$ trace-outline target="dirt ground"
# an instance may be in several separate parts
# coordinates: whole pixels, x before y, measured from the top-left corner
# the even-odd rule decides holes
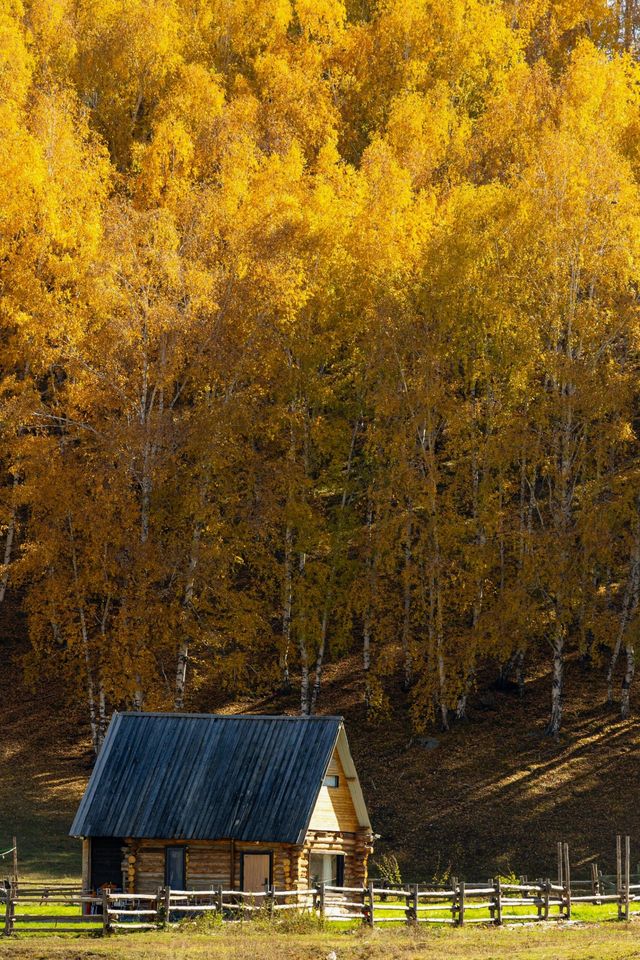
[[[529,670],[524,696],[491,690],[489,670],[470,700],[471,722],[456,725],[446,735],[433,728],[418,737],[411,728],[406,697],[392,682],[388,687],[393,717],[373,725],[366,722],[362,701],[362,685],[356,660],[328,667],[320,705],[322,712],[343,714],[375,832],[381,835],[376,852],[393,852],[400,862],[403,881],[427,881],[444,877],[448,873],[474,880],[512,873],[546,877],[554,874],[556,841],[569,841],[574,874],[587,876],[589,860],[597,859],[605,872],[613,872],[616,833],[631,833],[633,862],[640,861],[640,806],[634,799],[640,788],[640,724],[636,717],[621,723],[614,712],[601,706],[605,692],[602,670],[587,670],[575,659],[568,663],[565,731],[557,743],[543,736],[549,693],[547,664]],[[17,833],[22,870],[46,876],[71,876],[79,871],[79,845],[66,835],[92,765],[86,719],[72,696],[62,696],[56,675],[43,676],[35,690],[25,684],[21,667],[23,623],[3,621],[0,631],[4,670],[0,670],[0,851],[11,845],[12,834]],[[201,690],[189,709],[234,711],[295,712],[296,695],[224,703],[213,691]]]

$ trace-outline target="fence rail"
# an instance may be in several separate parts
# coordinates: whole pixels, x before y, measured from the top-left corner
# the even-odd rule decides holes
[[[209,889],[175,890],[163,886],[154,893],[120,893],[104,889],[100,896],[88,895],[74,884],[8,880],[0,885],[0,928],[5,936],[33,932],[93,932],[108,935],[117,931],[157,930],[208,915],[227,923],[237,923],[258,915],[275,916],[282,912],[296,910],[330,921],[358,921],[372,926],[380,924],[404,924],[412,926],[431,923],[455,925],[563,921],[571,920],[573,905],[589,903],[596,907],[617,905],[617,919],[629,919],[631,904],[640,901],[640,877],[631,876],[629,842],[625,837],[624,868],[622,861],[622,844],[619,840],[617,877],[605,879],[594,864],[590,880],[571,880],[568,846],[559,844],[558,878],[514,882],[497,879],[474,883],[452,879],[442,886],[418,884],[389,886],[374,880],[364,887],[345,887],[322,883],[305,889],[280,890],[273,887],[257,892],[226,890],[220,885]]]
[[[163,929],[205,915],[219,917],[221,922],[238,922],[259,914],[274,916],[292,910],[309,913],[329,921],[347,922],[356,920],[371,926],[382,924],[496,924],[569,920],[573,903],[586,902],[599,906],[617,904],[619,918],[627,917],[629,904],[640,899],[640,883],[611,895],[579,894],[546,880],[523,884],[505,883],[497,880],[490,884],[467,884],[457,881],[441,889],[414,884],[394,887],[382,887],[373,883],[361,888],[320,885],[309,889],[284,890],[270,889],[255,893],[218,888],[207,890],[175,890],[165,887],[152,894],[126,894],[104,891],[100,897],[83,895],[75,889],[66,896],[53,891],[52,886],[5,890],[4,936],[33,932],[95,932],[104,934]],[[77,914],[57,912],[62,907],[79,909]],[[36,912],[44,906],[56,909],[54,913]]]

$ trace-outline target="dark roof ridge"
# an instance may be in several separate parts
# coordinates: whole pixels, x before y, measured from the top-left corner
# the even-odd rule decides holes
[[[343,722],[344,718],[340,715],[312,715],[266,714],[232,714],[210,713],[197,713],[166,711],[114,711],[120,716],[147,717],[165,717],[199,719],[232,719],[241,720],[245,719],[268,720],[317,721],[333,720]]]

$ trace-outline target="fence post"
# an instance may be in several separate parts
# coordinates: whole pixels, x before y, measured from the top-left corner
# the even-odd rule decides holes
[[[562,842],[558,842],[557,845],[558,874],[558,886],[564,886],[563,865],[563,846]]]
[[[542,920],[543,916],[544,900],[543,891],[544,893],[543,882],[542,878],[536,881],[537,886],[536,897],[537,902],[536,906],[538,918],[538,920]]]
[[[616,835],[616,892],[620,898],[622,894],[622,862],[621,839],[621,835]],[[619,912],[618,910],[619,919],[621,919],[621,906],[619,903]]]
[[[465,897],[465,881],[460,881],[458,889],[459,893],[458,894],[459,899],[458,906],[458,923],[461,927],[464,923]]]
[[[625,836],[625,920],[628,921],[630,917],[630,836]]]
[[[405,908],[405,916],[408,924],[410,922],[410,918],[412,898],[411,893],[411,885],[405,883],[402,888],[404,892]]]
[[[418,908],[419,900],[418,896],[419,886],[417,883],[412,886],[412,919],[413,923],[417,926],[418,922]]]
[[[215,897],[216,901],[216,909],[218,910],[221,920],[223,915],[223,888],[222,884],[218,884],[216,889],[216,893]]]
[[[321,881],[318,886],[319,902],[319,912],[320,918],[324,921],[326,913],[325,894],[325,881]]]
[[[165,927],[169,924],[170,920],[171,893],[171,889],[169,885],[164,887],[162,894],[162,926]],[[157,904],[159,918],[161,908],[160,897]]]
[[[12,935],[13,931],[13,918],[15,914],[14,891],[14,886],[13,881],[9,880],[6,890],[7,899],[6,906],[4,932],[4,936],[8,937]]]
[[[156,921],[159,926],[165,926],[163,915],[162,915],[164,899],[164,887],[156,887]]]
[[[18,856],[17,837],[12,837],[13,843],[13,880],[15,885],[16,891],[16,895],[18,890]]]
[[[268,915],[272,918],[274,914],[274,912],[275,896],[274,898],[275,885],[270,888],[267,884],[265,902]]]
[[[571,886],[570,865],[569,848],[568,843],[564,843],[563,847],[564,859],[564,878],[566,893],[566,919],[571,920]]]
[[[368,910],[367,921],[369,926],[374,927],[374,882],[369,880],[367,891],[368,889]]]
[[[103,936],[108,936],[111,931],[109,919],[109,891],[105,886],[102,891],[102,904],[103,926]]]
[[[499,877],[494,880],[495,914],[495,921],[497,925],[502,925],[502,900],[501,879]]]
[[[547,878],[544,885],[544,919],[546,922],[549,918],[550,908],[551,882],[550,880],[551,879]]]

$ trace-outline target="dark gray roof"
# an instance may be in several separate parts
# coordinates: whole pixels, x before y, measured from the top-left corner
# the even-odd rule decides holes
[[[181,839],[233,839],[241,841],[302,842],[343,721],[338,717],[233,716],[136,712],[115,714],[69,834],[73,836],[98,836]]]

